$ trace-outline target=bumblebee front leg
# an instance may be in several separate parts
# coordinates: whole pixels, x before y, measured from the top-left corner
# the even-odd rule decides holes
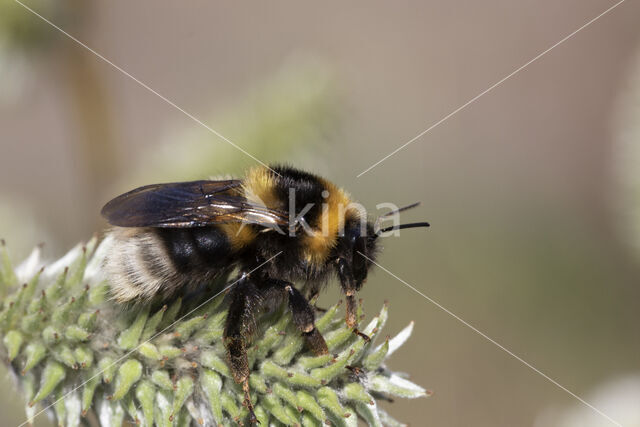
[[[356,284],[350,267],[347,260],[343,258],[338,258],[337,263],[338,264],[337,269],[342,289],[345,295],[346,301],[346,323],[349,328],[353,329],[353,332],[361,337],[366,341],[370,341],[370,337],[358,330],[357,325],[357,302],[355,297],[356,289]]]
[[[265,291],[265,297],[274,297],[273,293],[279,294],[288,298],[288,305],[292,313],[293,320],[297,328],[301,331],[307,342],[311,350],[317,355],[328,354],[328,348],[324,339],[320,332],[315,328],[315,316],[314,309],[304,296],[289,282],[274,279],[270,279],[268,287]]]
[[[231,300],[227,316],[223,337],[223,341],[227,351],[230,366],[235,382],[242,385],[244,396],[244,403],[249,411],[251,424],[258,422],[254,412],[249,393],[249,380],[250,370],[248,362],[247,351],[255,326],[254,312],[261,301],[259,292],[246,274],[238,282],[227,297]]]

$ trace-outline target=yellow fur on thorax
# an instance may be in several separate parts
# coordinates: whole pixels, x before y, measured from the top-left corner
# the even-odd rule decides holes
[[[357,216],[357,211],[348,208],[351,200],[346,192],[329,181],[319,178],[319,182],[328,193],[328,197],[323,200],[322,213],[314,223],[309,224],[313,232],[309,234],[302,230],[297,231],[303,234],[300,238],[304,239],[305,257],[312,265],[322,265],[326,260],[331,250],[337,243],[338,234],[344,227],[345,217]],[[282,200],[275,191],[278,178],[269,169],[262,167],[256,167],[249,170],[243,184],[245,196],[248,200],[271,209],[278,209],[283,210],[287,209],[288,200]]]
[[[309,224],[314,231],[313,234],[304,234],[307,260],[312,264],[321,265],[325,262],[331,251],[336,244],[339,232],[344,230],[345,218],[355,214],[353,210],[349,209],[350,199],[346,192],[329,181],[320,178],[320,181],[328,195],[324,200],[321,213],[314,224]]]
[[[256,231],[248,224],[238,222],[222,223],[218,227],[224,232],[234,251],[236,251],[251,244],[257,235]]]
[[[243,184],[244,196],[252,203],[272,209],[284,209],[286,201],[281,200],[277,195],[275,190],[276,182],[276,178],[269,169],[262,167],[256,167],[249,170]]]

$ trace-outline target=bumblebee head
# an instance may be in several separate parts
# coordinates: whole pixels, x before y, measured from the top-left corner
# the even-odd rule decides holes
[[[377,239],[378,235],[374,231],[374,225],[368,222],[362,225],[359,221],[348,221],[345,226],[344,234],[341,238],[340,247],[340,256],[344,258],[349,267],[351,279],[356,290],[359,290],[366,279],[368,271],[372,264],[371,259],[374,258],[378,250]]]
[[[360,290],[367,277],[368,272],[378,251],[378,238],[386,236],[388,232],[404,229],[431,226],[426,222],[399,224],[384,228],[379,228],[379,221],[388,215],[379,218],[375,223],[368,222],[364,223],[355,218],[348,219],[345,224],[344,233],[340,236],[335,257],[338,273],[344,289]],[[397,213],[415,207],[417,203],[390,212]]]

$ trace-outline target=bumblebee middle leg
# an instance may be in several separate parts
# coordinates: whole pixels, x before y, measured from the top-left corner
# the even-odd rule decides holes
[[[273,279],[268,279],[267,286],[264,291],[265,299],[276,300],[282,301],[282,297],[288,298],[288,305],[291,311],[293,320],[297,328],[301,331],[307,342],[311,350],[317,355],[328,354],[328,348],[324,339],[320,332],[315,328],[315,315],[313,306],[307,300],[300,291],[295,288],[291,283],[284,281]]]

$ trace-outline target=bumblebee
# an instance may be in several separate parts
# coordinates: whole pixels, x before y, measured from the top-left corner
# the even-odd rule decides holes
[[[255,326],[255,317],[258,312],[273,309],[286,301],[294,322],[315,354],[326,354],[328,350],[324,339],[314,326],[315,310],[308,301],[317,294],[333,275],[337,275],[346,298],[346,324],[357,334],[368,340],[357,328],[356,309],[356,293],[365,281],[378,249],[376,240],[383,232],[393,229],[428,226],[428,223],[415,223],[379,229],[350,198],[346,192],[324,178],[286,166],[250,168],[244,179],[210,180],[149,185],[132,190],[113,199],[104,206],[102,214],[114,228],[110,232],[114,239],[114,246],[107,258],[105,267],[111,277],[113,297],[119,302],[144,303],[158,299],[167,300],[179,294],[197,289],[237,269],[239,277],[227,295],[229,306],[223,338],[234,380],[244,386],[245,402],[254,420],[249,393],[249,368],[247,352]]]

